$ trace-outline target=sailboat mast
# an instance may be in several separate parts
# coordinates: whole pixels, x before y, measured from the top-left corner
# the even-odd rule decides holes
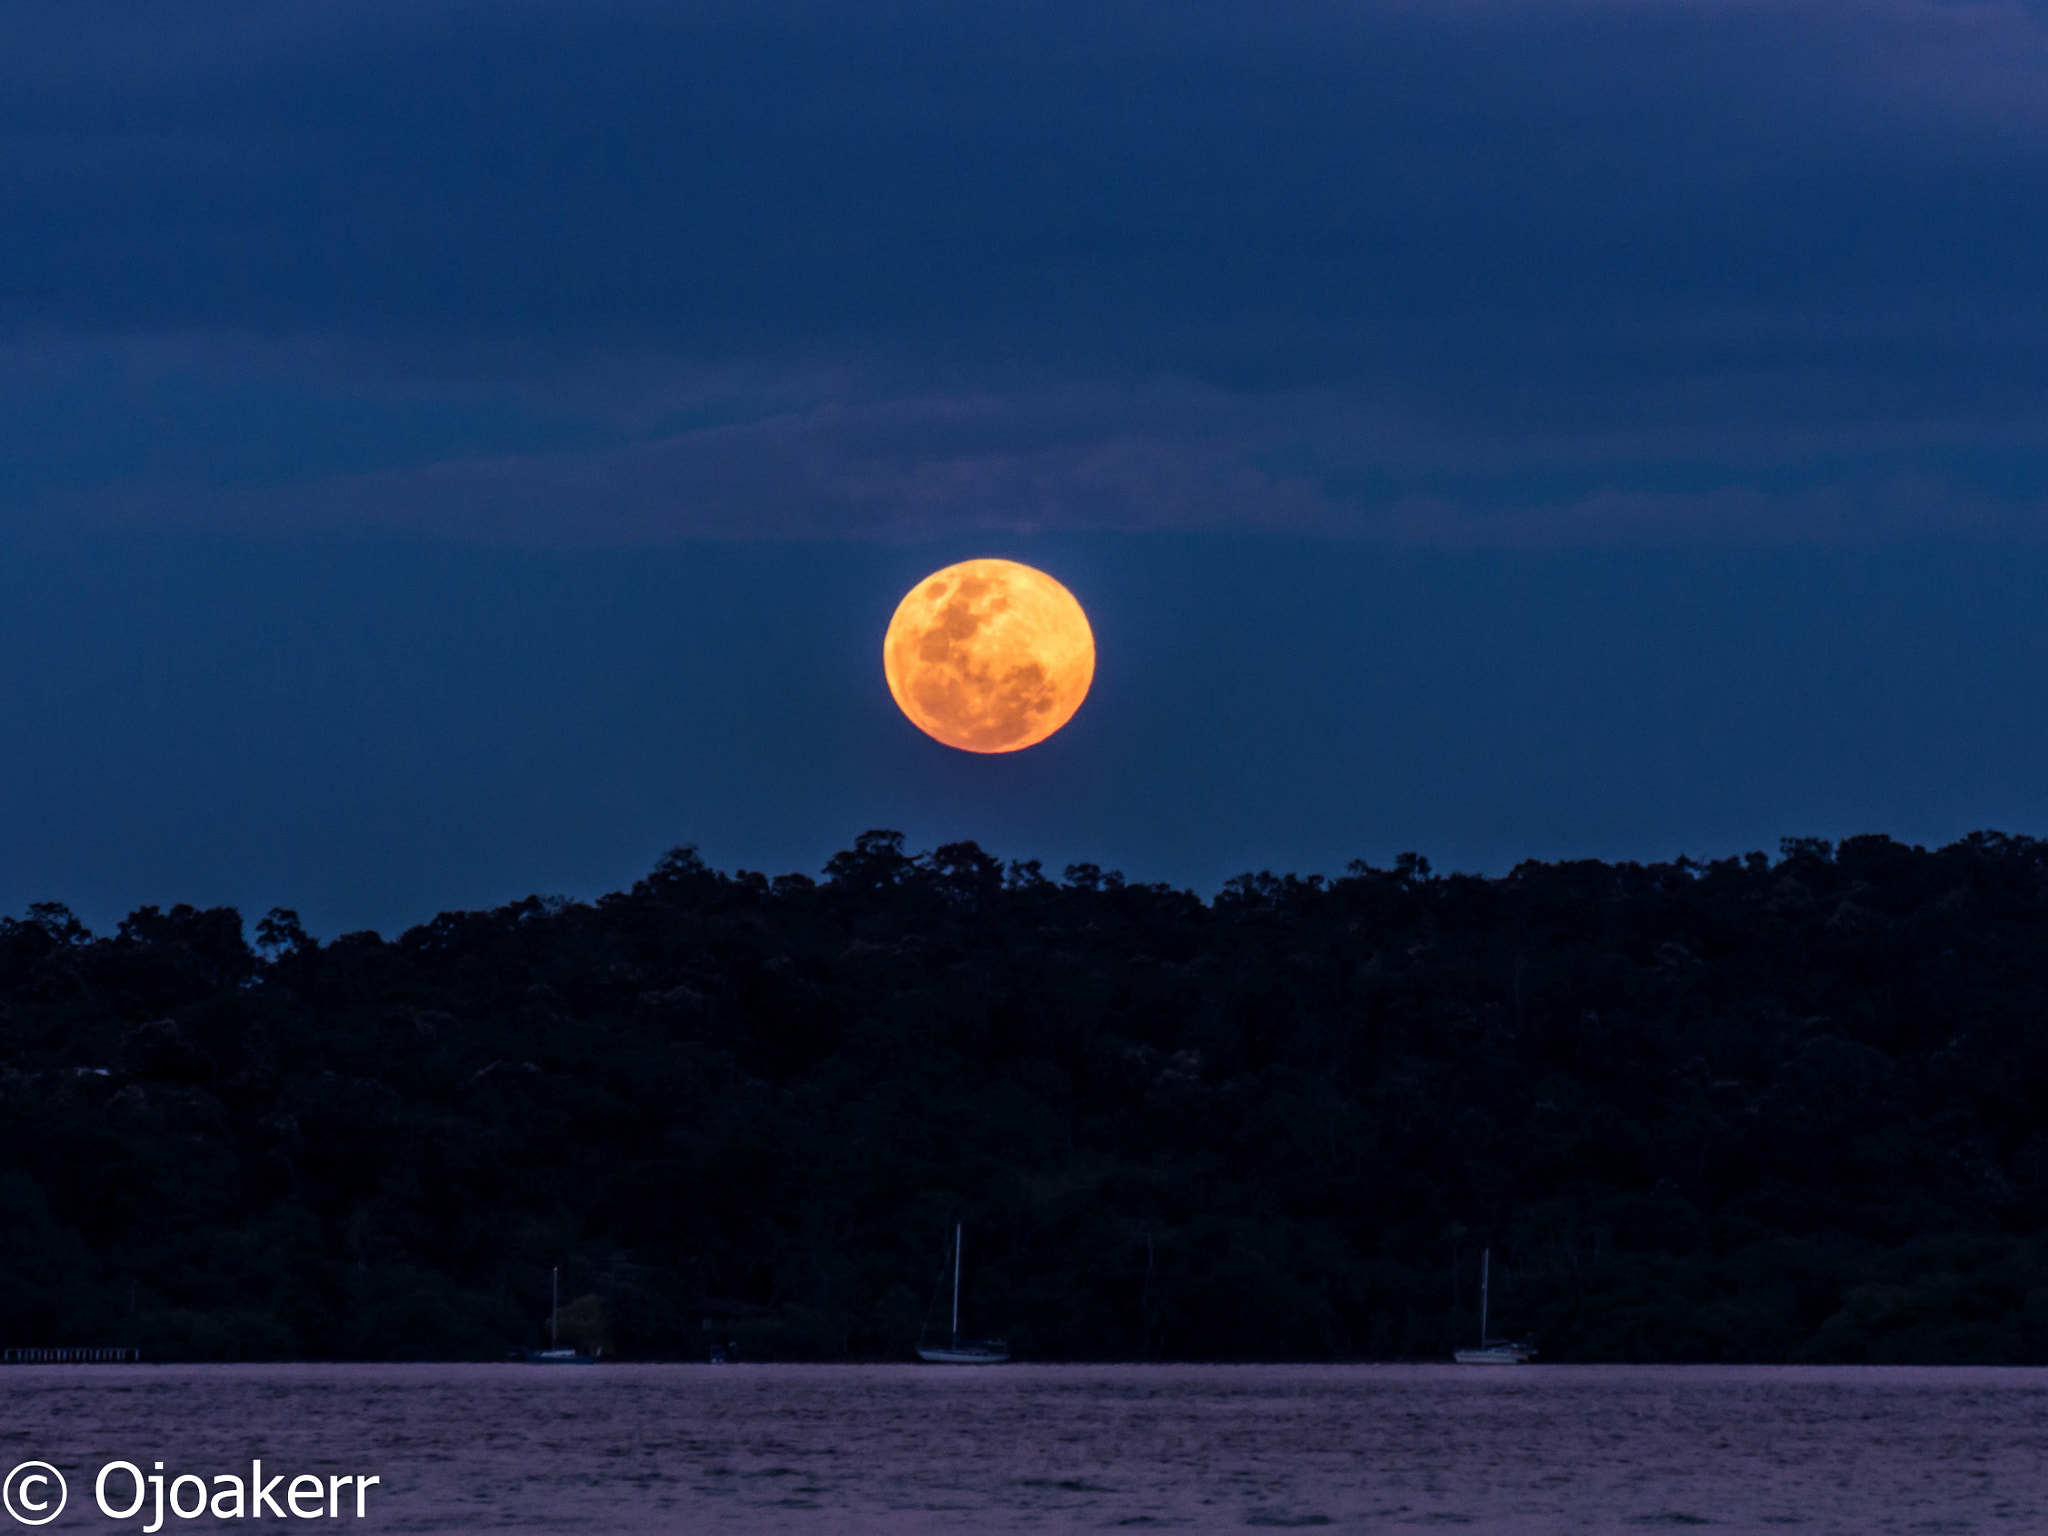
[[[963,1224],[956,1224],[956,1244],[952,1310],[952,1337],[957,1342],[959,1335],[959,1299]]]
[[[1483,1250],[1482,1266],[1481,1313],[1481,1336],[1480,1343],[1483,1349],[1488,1338],[1487,1325],[1490,1278],[1490,1248]]]
[[[551,1270],[551,1301],[550,1348],[558,1347],[559,1291],[559,1268],[554,1266]]]

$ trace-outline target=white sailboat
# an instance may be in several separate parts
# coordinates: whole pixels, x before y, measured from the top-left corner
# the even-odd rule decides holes
[[[559,1342],[559,1267],[551,1270],[551,1296],[550,1347],[545,1350],[528,1350],[523,1357],[527,1363],[542,1364],[594,1364],[598,1355],[584,1355],[573,1347],[563,1348]]]
[[[1006,1343],[1001,1340],[968,1340],[962,1338],[960,1330],[960,1293],[963,1226],[956,1223],[953,1284],[951,1343],[942,1347],[932,1347],[920,1342],[917,1347],[918,1357],[929,1363],[961,1365],[985,1365],[1005,1362],[1010,1358]]]
[[[1487,1336],[1488,1313],[1490,1289],[1490,1248],[1483,1250],[1482,1267],[1480,1345],[1476,1348],[1455,1350],[1454,1358],[1457,1363],[1471,1365],[1511,1365],[1525,1363],[1537,1353],[1533,1348],[1515,1342],[1490,1340]]]

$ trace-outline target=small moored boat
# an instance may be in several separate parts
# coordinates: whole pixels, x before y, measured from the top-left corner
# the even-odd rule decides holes
[[[961,1336],[959,1305],[963,1228],[956,1223],[953,1284],[952,1329],[950,1342],[943,1346],[930,1346],[920,1342],[917,1347],[918,1357],[929,1363],[957,1365],[985,1365],[1005,1362],[1010,1358],[1007,1346],[1003,1340],[970,1340]]]
[[[550,1322],[550,1347],[544,1350],[527,1350],[522,1357],[526,1363],[555,1365],[595,1364],[601,1353],[601,1345],[598,1353],[586,1355],[571,1347],[559,1346],[559,1267],[551,1270],[552,1308]]]
[[[1490,1248],[1483,1250],[1482,1267],[1480,1345],[1476,1348],[1459,1349],[1454,1352],[1455,1363],[1470,1365],[1512,1365],[1526,1363],[1537,1353],[1534,1348],[1517,1342],[1490,1340],[1487,1336],[1488,1312],[1490,1285]]]

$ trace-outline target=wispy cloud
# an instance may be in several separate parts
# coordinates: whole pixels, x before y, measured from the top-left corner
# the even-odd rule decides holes
[[[854,366],[662,370],[647,358],[585,360],[545,384],[277,361],[276,348],[202,362],[162,343],[130,354],[100,346],[59,365],[33,354],[0,357],[0,393],[15,396],[0,438],[0,473],[16,517],[281,529],[376,527],[527,544],[612,544],[692,538],[926,539],[951,532],[1256,527],[1443,544],[1853,541],[1952,531],[2034,537],[2048,522],[2048,436],[2019,423],[1917,419],[1871,400],[1866,380],[1738,376],[1630,397],[1626,411],[1592,391],[1533,410],[1471,410],[1420,389],[1236,389],[1187,378],[1085,383],[1057,376],[980,381]]]
[[[1278,526],[1452,542],[1873,538],[1946,529],[2032,535],[2048,493],[2048,28],[2032,6],[1896,0],[1466,0],[1451,4],[906,4],[527,4],[228,7],[17,5],[0,18],[0,194],[15,213],[0,272],[0,516],[399,526],[526,541],[922,536],[948,528]]]

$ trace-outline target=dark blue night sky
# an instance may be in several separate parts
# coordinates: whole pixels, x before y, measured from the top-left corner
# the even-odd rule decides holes
[[[1322,870],[1417,848],[1441,867],[1502,871],[1524,857],[1695,858],[1870,830],[1933,843],[1982,827],[2048,832],[2048,301],[2048,8],[1919,0],[1454,0],[1440,4],[807,3],[64,4],[0,10],[0,910],[63,899],[99,927],[144,901],[296,906],[316,932],[409,926],[444,908],[619,887],[680,842],[721,866],[810,871],[867,826],[1209,889],[1244,868]],[[1085,603],[1102,647],[1095,693],[1065,733],[1016,758],[970,758],[927,741],[893,710],[878,665],[889,611],[926,570],[980,553],[1042,565]]]

